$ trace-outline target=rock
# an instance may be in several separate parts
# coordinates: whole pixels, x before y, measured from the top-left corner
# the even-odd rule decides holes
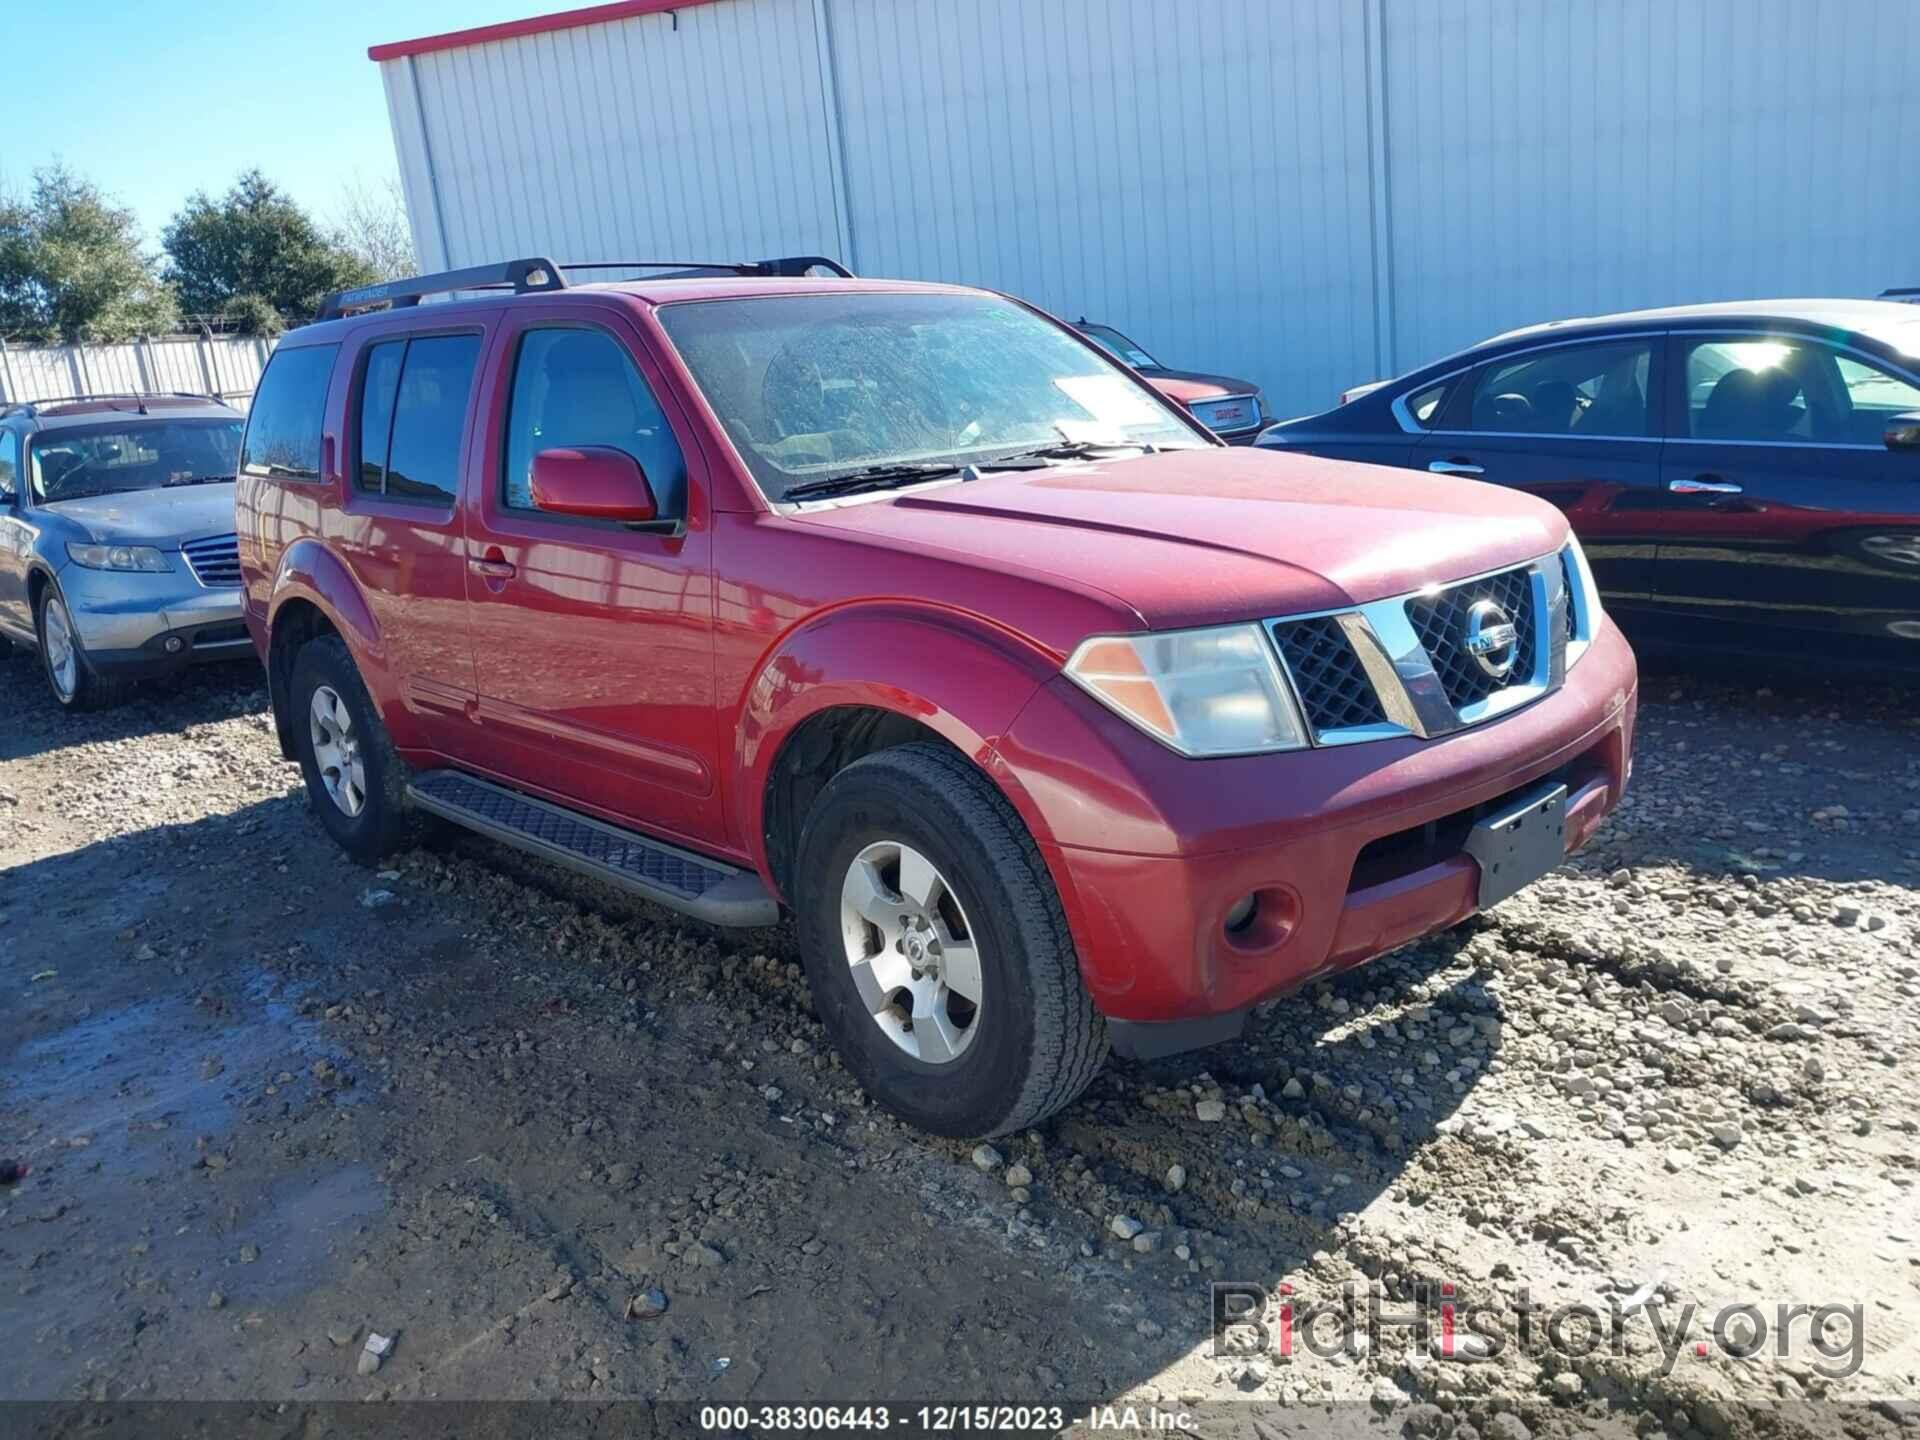
[[[1131,1241],[1145,1229],[1142,1222],[1130,1216],[1116,1215],[1109,1223],[1109,1229],[1114,1236],[1123,1241]]]
[[[695,1242],[684,1250],[683,1258],[690,1264],[698,1268],[714,1268],[725,1264],[725,1257],[716,1247],[702,1242]]]
[[[1299,1099],[1304,1097],[1305,1091],[1301,1082],[1296,1076],[1287,1080],[1281,1090],[1282,1098],[1291,1099]]]
[[[981,1144],[972,1151],[972,1163],[983,1172],[991,1173],[1002,1165],[1003,1157],[995,1147],[987,1144]]]
[[[366,890],[360,898],[360,903],[364,908],[373,909],[382,908],[395,902],[397,898],[394,892],[383,888]]]
[[[1195,1107],[1195,1115],[1197,1120],[1203,1123],[1216,1123],[1225,1119],[1226,1109],[1224,1102],[1216,1099],[1200,1100]]]
[[[1571,1400],[1580,1396],[1583,1391],[1583,1381],[1577,1373],[1570,1371],[1563,1371],[1553,1377],[1552,1383],[1553,1394],[1564,1400]]]
[[[1739,1144],[1743,1137],[1742,1128],[1738,1121],[1716,1122],[1708,1128],[1713,1142],[1725,1149],[1730,1150]]]
[[[1465,1363],[1486,1360],[1491,1354],[1489,1342],[1477,1333],[1457,1333],[1450,1337],[1439,1335],[1433,1336],[1429,1343],[1430,1351],[1435,1358]]]
[[[1510,1412],[1502,1412],[1495,1415],[1488,1421],[1483,1433],[1490,1440],[1531,1440],[1531,1431],[1518,1416]]]
[[[1446,1037],[1449,1044],[1456,1048],[1462,1047],[1470,1043],[1474,1034],[1474,1027],[1470,1024],[1462,1024],[1450,1028]]]
[[[202,1063],[199,1070],[200,1079],[204,1081],[212,1080],[224,1072],[224,1063],[219,1057],[208,1057]]]
[[[617,1189],[625,1188],[633,1182],[638,1172],[638,1166],[629,1162],[619,1162],[610,1167],[607,1173],[606,1180],[608,1185]]]
[[[1663,1162],[1667,1171],[1676,1173],[1691,1167],[1695,1159],[1689,1152],[1676,1148],[1669,1148],[1664,1152]]]
[[[1182,1165],[1175,1163],[1167,1170],[1164,1181],[1167,1190],[1174,1193],[1178,1193],[1184,1188],[1187,1177],[1187,1173]]]
[[[259,1249],[250,1243],[241,1247],[238,1258],[241,1264],[253,1264],[259,1259]]]
[[[669,1302],[665,1291],[656,1287],[628,1299],[624,1318],[630,1320],[656,1318],[666,1312]]]
[[[1154,1253],[1158,1249],[1160,1241],[1159,1233],[1152,1231],[1143,1231],[1132,1238],[1132,1247],[1136,1253],[1147,1254]]]
[[[223,1307],[225,1303],[225,1296],[220,1290],[216,1289],[210,1293],[207,1302],[207,1308],[217,1310]]]
[[[1033,1176],[1031,1170],[1023,1163],[1016,1162],[1007,1168],[1004,1178],[1009,1188],[1023,1188],[1032,1184]]]

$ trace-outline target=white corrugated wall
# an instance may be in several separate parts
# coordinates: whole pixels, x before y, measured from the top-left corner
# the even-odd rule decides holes
[[[1920,6],[1909,0],[1857,0],[1833,9],[1784,0],[1606,0],[1540,6],[1527,0],[1222,0],[1193,8],[1152,0],[727,0],[382,62],[401,168],[423,265],[452,267],[534,252],[565,259],[726,258],[817,252],[844,257],[858,272],[983,284],[1117,325],[1170,364],[1260,379],[1277,414],[1323,408],[1343,385],[1411,366],[1515,324],[1642,305],[1777,294],[1862,294],[1920,281],[1920,187],[1907,183],[1920,117]]]

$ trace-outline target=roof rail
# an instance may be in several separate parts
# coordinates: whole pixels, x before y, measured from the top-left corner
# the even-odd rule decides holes
[[[517,293],[566,289],[568,284],[558,265],[545,257],[530,257],[493,264],[412,277],[336,292],[324,298],[315,317],[316,322],[339,318],[349,311],[389,304],[396,308],[417,305],[423,296],[465,290],[511,287]]]
[[[1902,288],[1891,288],[1883,291],[1879,298],[1888,299],[1910,303],[1920,303],[1920,287],[1906,287]]]
[[[837,278],[855,278],[852,272],[838,261],[820,255],[801,255],[753,261],[626,261],[566,263],[559,266],[561,270],[651,269],[669,271],[684,275],[729,274],[753,277],[804,278],[814,268],[824,268]]]

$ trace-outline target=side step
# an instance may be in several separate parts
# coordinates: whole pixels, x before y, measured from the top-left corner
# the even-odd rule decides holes
[[[719,926],[752,927],[776,924],[779,906],[757,875],[457,771],[442,769],[417,774],[408,787],[409,797],[419,808],[520,850],[545,858],[674,910]]]

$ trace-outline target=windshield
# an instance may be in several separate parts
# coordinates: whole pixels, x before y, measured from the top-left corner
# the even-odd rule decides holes
[[[1155,358],[1120,332],[1108,326],[1095,324],[1081,324],[1078,329],[1101,348],[1130,366],[1137,368],[1163,368]]]
[[[237,419],[118,420],[96,426],[70,426],[45,431],[34,438],[30,453],[29,482],[35,503],[50,504],[89,496],[156,489],[170,485],[233,480],[235,473],[243,422]]]
[[[778,503],[794,488],[889,466],[976,464],[1039,447],[1069,445],[1194,446],[1203,443],[1156,395],[1086,345],[1017,305],[989,296],[867,292],[686,302],[662,306],[658,316],[766,496]]]

